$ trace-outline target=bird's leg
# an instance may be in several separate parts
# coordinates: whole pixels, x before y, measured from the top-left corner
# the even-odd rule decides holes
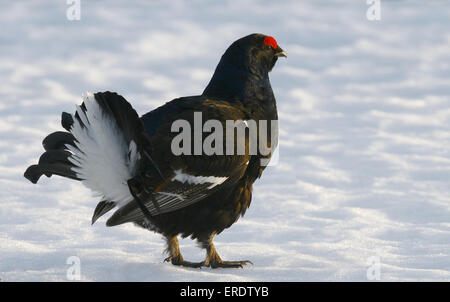
[[[202,247],[206,249],[207,255],[203,265],[208,267],[215,268],[241,268],[247,264],[253,264],[250,260],[236,261],[225,261],[221,259],[214,246],[213,242],[214,234],[212,234],[208,239],[204,241],[200,240]]]
[[[171,262],[173,265],[182,266],[196,268],[200,268],[203,264],[203,262],[193,262],[185,261],[182,256],[179,247],[177,236],[173,236],[169,237],[170,236],[166,237],[167,243],[167,252],[169,253],[169,257],[168,257],[163,261],[167,262]]]

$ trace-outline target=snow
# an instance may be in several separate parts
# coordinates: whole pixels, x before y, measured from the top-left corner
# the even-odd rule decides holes
[[[4,0],[0,14],[0,222],[0,277],[2,281],[66,281],[72,255],[80,259],[80,280],[88,281],[370,281],[377,266],[381,281],[450,281],[450,42],[449,2],[445,1],[381,1],[381,21],[368,21],[366,1],[253,1],[247,0],[223,2],[199,1],[81,1],[81,21],[67,21],[67,1],[37,2]],[[74,112],[83,92],[111,90],[121,94],[142,114],[176,97],[201,93],[225,49],[236,39],[253,32],[260,32],[273,36],[288,55],[287,59],[280,59],[271,74],[271,82],[278,101],[280,130],[279,163],[267,168],[262,177],[255,185],[252,205],[243,218],[215,238],[215,245],[222,258],[228,260],[250,259],[254,264],[241,269],[193,269],[176,267],[163,262],[164,241],[161,236],[128,224],[107,229],[104,216],[91,227],[90,219],[98,200],[80,183],[56,177],[43,177],[37,185],[30,184],[22,175],[28,165],[36,163],[42,151],[41,141],[48,133],[61,129],[59,124],[61,111]],[[200,261],[205,255],[189,238],[179,242],[185,260]]]

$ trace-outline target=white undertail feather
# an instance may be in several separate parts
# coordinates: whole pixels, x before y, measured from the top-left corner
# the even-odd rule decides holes
[[[133,199],[128,187],[127,181],[134,176],[137,163],[140,158],[135,142],[131,141],[129,145],[126,142],[124,135],[117,125],[116,121],[110,116],[103,112],[92,93],[88,93],[83,98],[87,110],[85,112],[77,105],[77,112],[81,120],[86,127],[83,127],[77,119],[73,118],[74,122],[70,131],[76,139],[76,148],[68,144],[67,147],[73,154],[69,157],[70,162],[76,166],[72,169],[82,181],[84,185],[93,191],[95,195],[99,195],[110,201],[114,201],[121,207]]]
[[[174,180],[180,181],[179,182],[183,183],[187,182],[189,184],[202,184],[207,183],[211,184],[208,188],[208,189],[212,189],[216,186],[221,184],[228,179],[228,177],[206,176],[196,176],[184,173],[183,173],[181,169],[174,171],[176,175],[172,178],[172,182]]]

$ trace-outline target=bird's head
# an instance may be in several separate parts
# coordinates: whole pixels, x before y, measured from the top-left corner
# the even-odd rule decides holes
[[[277,42],[273,37],[260,34],[251,34],[236,41],[230,45],[223,55],[209,83],[203,92],[204,96],[212,96],[228,98],[248,99],[249,95],[261,95],[266,94],[270,86],[268,74],[273,68],[279,57],[287,57],[286,53],[279,47]],[[264,85],[268,86],[265,91],[254,91],[255,89],[260,90]]]
[[[273,37],[261,34],[251,34],[240,39],[231,44],[223,56],[227,63],[250,70],[253,73],[266,74],[272,70],[279,57],[287,57],[286,53],[279,47],[277,42]]]

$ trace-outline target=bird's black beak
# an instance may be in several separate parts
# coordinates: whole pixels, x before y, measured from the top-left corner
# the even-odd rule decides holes
[[[287,58],[287,55],[285,51],[278,46],[276,50],[275,55],[277,57],[283,57]]]

